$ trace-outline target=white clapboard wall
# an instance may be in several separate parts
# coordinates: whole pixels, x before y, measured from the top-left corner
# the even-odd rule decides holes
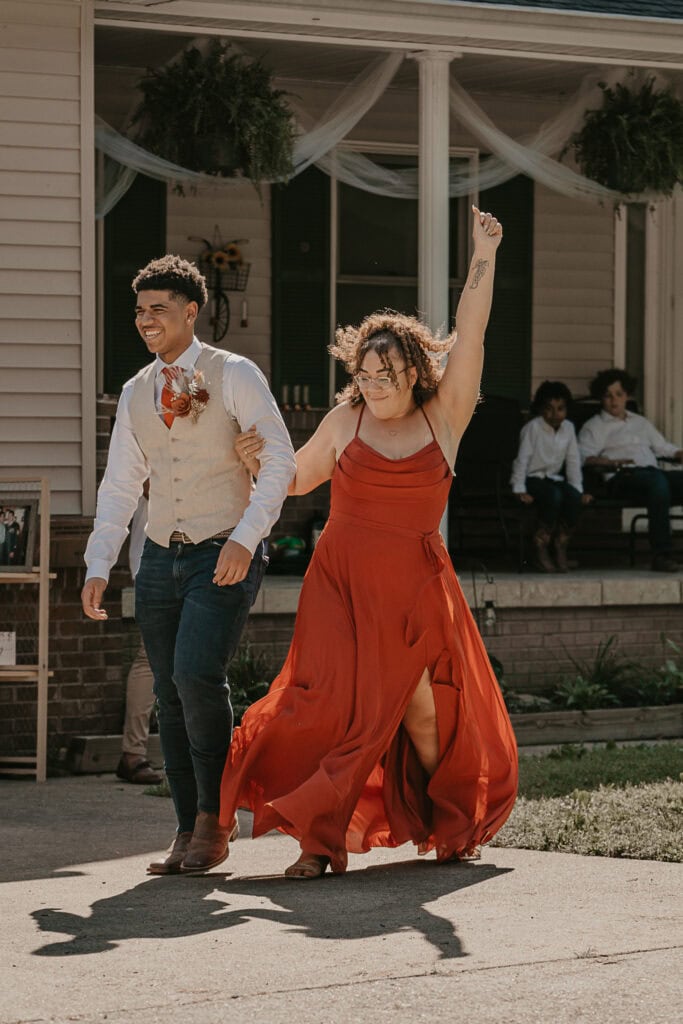
[[[80,3],[3,0],[0,42],[0,431],[3,472],[51,477],[53,513],[81,512],[81,343],[80,62]]]
[[[545,379],[564,380],[576,398],[587,394],[590,380],[597,372],[613,364],[614,340],[614,233],[612,208],[570,199],[537,185],[535,189],[532,366],[533,388]]]

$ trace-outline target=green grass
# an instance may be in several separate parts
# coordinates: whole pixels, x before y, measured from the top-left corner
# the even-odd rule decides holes
[[[571,744],[543,757],[521,757],[520,762],[520,795],[509,819],[491,845],[579,854],[683,862],[683,744],[669,743],[654,746],[610,747],[591,750]]]
[[[567,795],[576,789],[595,789],[600,785],[624,786],[661,781],[671,778],[678,779],[683,771],[683,744],[668,743],[649,746],[644,744],[622,747],[611,744],[604,748],[589,749],[578,745],[565,745],[547,756],[520,756],[520,777],[519,794],[527,798],[556,797]]]
[[[567,796],[535,800],[519,798],[507,823],[493,841],[492,845],[578,854],[678,862],[683,861],[683,782],[669,780],[624,788],[604,786],[592,791],[578,790]]]

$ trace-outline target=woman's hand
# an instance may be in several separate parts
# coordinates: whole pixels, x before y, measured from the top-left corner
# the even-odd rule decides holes
[[[581,496],[581,504],[585,506],[591,503],[594,499],[593,495],[589,493],[585,492]]]
[[[474,214],[473,223],[473,236],[475,252],[487,250],[494,252],[498,247],[502,239],[503,233],[502,224],[489,212],[484,213],[474,206],[471,207]]]
[[[260,469],[260,462],[258,457],[265,445],[265,440],[257,431],[254,425],[246,431],[239,434],[235,440],[234,447],[239,457],[252,476],[258,477]]]
[[[518,500],[524,504],[531,504],[534,500],[532,496],[528,493],[524,492],[525,493],[517,493],[516,496]]]

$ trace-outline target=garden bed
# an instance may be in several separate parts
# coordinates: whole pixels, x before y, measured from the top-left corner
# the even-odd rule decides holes
[[[518,713],[511,714],[511,720],[518,744],[524,746],[618,740],[648,740],[683,737],[683,703],[660,706],[605,708],[581,711],[577,710]]]

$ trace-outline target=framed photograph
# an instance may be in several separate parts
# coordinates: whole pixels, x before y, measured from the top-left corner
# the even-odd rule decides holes
[[[0,572],[23,572],[32,571],[35,552],[35,542],[39,503],[37,498],[25,497],[16,493],[9,495],[0,491]]]

